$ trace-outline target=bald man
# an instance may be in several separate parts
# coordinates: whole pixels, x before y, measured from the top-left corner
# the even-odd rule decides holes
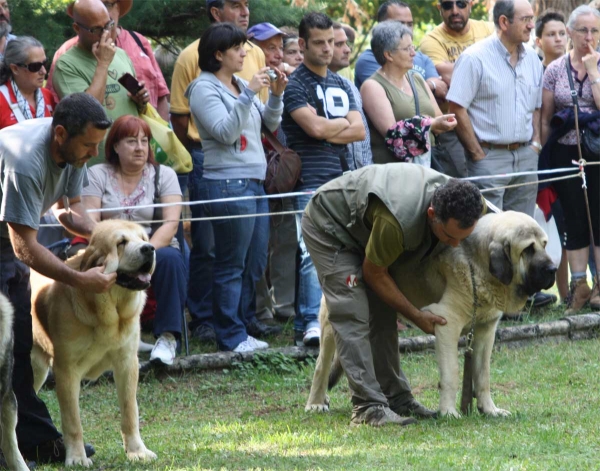
[[[67,12],[74,20],[73,27],[78,37],[77,46],[70,49],[57,60],[52,80],[53,86],[60,99],[73,93],[84,92],[94,96],[104,107],[109,117],[114,120],[123,115],[139,115],[139,111],[149,102],[149,94],[143,82],[139,82],[142,87],[135,95],[130,94],[117,80],[126,73],[136,76],[134,67],[126,52],[116,46],[111,34],[115,26],[102,0],[77,0],[68,6]],[[99,148],[99,154],[89,162],[88,166],[104,161],[104,144]]]

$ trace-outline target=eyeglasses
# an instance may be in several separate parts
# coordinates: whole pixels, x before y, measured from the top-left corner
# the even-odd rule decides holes
[[[81,28],[93,35],[100,35],[105,31],[110,31],[114,28],[115,24],[116,23],[112,20],[104,26],[102,27],[98,27],[88,28],[76,22],[77,25]]]
[[[451,1],[442,1],[440,4],[442,8],[446,11],[452,10],[455,4],[458,9],[465,9],[468,5],[468,1],[462,0],[460,0],[455,2]]]
[[[574,31],[582,35],[586,36],[590,33],[594,36],[596,36],[600,34],[600,30],[596,28],[592,28],[591,30],[587,28],[577,28],[579,29],[574,29]]]
[[[416,50],[415,46],[413,45],[412,45],[402,48],[399,47],[394,50],[397,50],[405,52],[415,52]]]
[[[534,16],[526,16],[518,18],[520,22],[524,23],[528,23],[526,24],[533,22],[534,18]]]
[[[30,72],[34,73],[39,72],[42,68],[43,66],[47,71],[49,67],[49,65],[48,60],[46,60],[42,62],[35,62],[27,64],[15,64],[20,67],[25,68]]]

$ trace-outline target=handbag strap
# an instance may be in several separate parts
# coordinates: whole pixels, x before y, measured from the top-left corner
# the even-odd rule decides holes
[[[127,30],[130,34],[136,43],[143,52],[148,56],[148,53],[146,49],[143,45],[139,36],[132,30]]]
[[[154,187],[154,196],[153,203],[159,203],[160,201],[159,180],[160,182],[160,164],[159,164],[155,166]],[[160,208],[154,208],[156,209],[154,210],[158,209]]]
[[[574,83],[571,70],[571,64],[570,57],[569,53],[567,53],[565,62],[566,66],[567,74],[571,91],[571,96],[573,103],[573,107],[578,107],[578,103],[577,92],[575,89]]]
[[[7,103],[11,109],[14,115],[17,122],[22,122],[26,120],[22,112],[17,103],[12,103],[7,85],[4,84],[0,86],[0,92],[4,97]]]
[[[327,119],[328,119],[325,113],[321,99],[317,95],[315,90],[309,86],[307,88],[309,93],[315,102],[316,109],[318,115]],[[350,168],[346,159],[347,149],[345,145],[342,151],[338,152],[338,156],[343,174],[350,172]]]
[[[416,88],[413,77],[414,72],[412,71],[408,71],[407,73],[407,77],[412,91],[414,96],[415,106],[415,112],[416,116],[420,116],[420,110],[418,94]]]

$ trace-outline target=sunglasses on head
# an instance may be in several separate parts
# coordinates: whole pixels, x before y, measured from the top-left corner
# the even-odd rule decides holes
[[[44,67],[47,71],[49,65],[47,59],[46,61],[40,62],[35,62],[27,64],[17,64],[17,66],[24,68],[26,68],[28,71],[33,73],[38,72]]]
[[[459,9],[464,9],[468,6],[468,1],[462,0],[460,0],[455,2],[451,1],[443,1],[440,3],[442,8],[447,11],[452,10],[455,4]]]

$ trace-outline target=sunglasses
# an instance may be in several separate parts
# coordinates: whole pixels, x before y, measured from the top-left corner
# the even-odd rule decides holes
[[[100,35],[105,31],[110,31],[114,28],[115,24],[116,23],[112,20],[104,26],[103,27],[97,26],[99,27],[88,28],[81,24],[76,22],[76,23],[79,27],[93,35]]]
[[[446,11],[452,10],[455,4],[457,8],[461,9],[465,9],[468,5],[468,1],[460,0],[455,2],[451,1],[444,1],[440,3],[442,8]]]
[[[35,62],[27,64],[15,64],[20,67],[25,68],[30,72],[34,73],[39,72],[42,68],[43,66],[47,71],[49,67],[49,63],[47,59],[46,61],[40,62]]]

